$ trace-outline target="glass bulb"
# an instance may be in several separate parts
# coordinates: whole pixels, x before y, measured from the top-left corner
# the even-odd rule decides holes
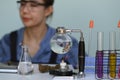
[[[56,33],[51,39],[51,48],[54,52],[59,54],[63,54],[67,53],[70,49],[72,45],[72,41],[70,37],[70,36],[65,33]]]

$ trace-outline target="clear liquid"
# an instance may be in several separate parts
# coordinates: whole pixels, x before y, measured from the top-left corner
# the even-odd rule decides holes
[[[18,69],[18,74],[25,75],[32,74],[33,72],[33,66],[31,62],[19,62]]]
[[[72,44],[71,41],[67,40],[61,41],[63,40],[55,41],[57,40],[52,40],[51,43],[51,49],[55,52],[59,54],[63,54],[68,52],[70,49]]]

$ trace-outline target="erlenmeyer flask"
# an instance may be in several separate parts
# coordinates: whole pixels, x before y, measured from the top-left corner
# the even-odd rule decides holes
[[[28,47],[24,45],[22,47],[22,52],[19,63],[18,68],[18,74],[25,75],[31,74],[33,71],[33,65],[31,61],[31,58],[28,52]]]

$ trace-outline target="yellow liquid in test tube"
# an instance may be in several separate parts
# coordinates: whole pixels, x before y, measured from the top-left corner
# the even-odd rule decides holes
[[[109,74],[110,78],[114,79],[116,76],[116,53],[110,53],[109,58]]]

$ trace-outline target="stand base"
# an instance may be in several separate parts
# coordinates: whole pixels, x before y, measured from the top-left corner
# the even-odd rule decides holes
[[[73,71],[71,70],[66,71],[56,70],[51,70],[50,69],[49,74],[57,76],[72,76],[73,75]]]
[[[78,73],[77,77],[80,78],[85,78],[85,76],[84,72],[79,72],[81,73]]]

